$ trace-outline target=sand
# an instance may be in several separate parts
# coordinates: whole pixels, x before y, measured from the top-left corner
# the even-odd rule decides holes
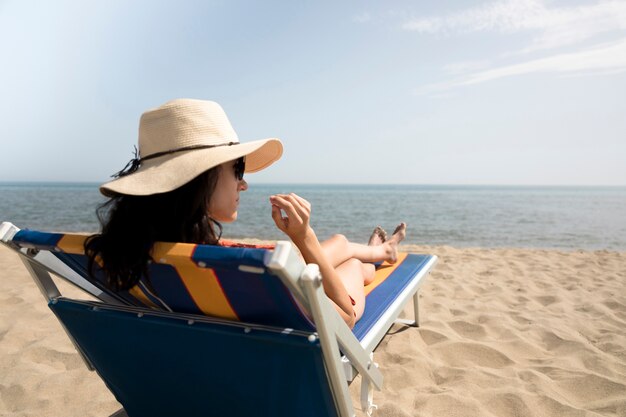
[[[433,416],[626,416],[626,253],[519,249],[470,249],[406,246],[402,250],[438,254],[440,262],[421,289],[421,327],[417,329],[395,325],[377,348],[375,356],[384,376],[384,390],[375,393],[378,417]],[[108,416],[120,407],[95,373],[86,369],[17,256],[0,246],[0,416]],[[355,406],[358,402],[359,378],[350,387]],[[62,293],[72,296],[78,294],[77,290],[63,286]],[[403,313],[410,316],[412,306]],[[356,409],[358,417],[365,414]]]

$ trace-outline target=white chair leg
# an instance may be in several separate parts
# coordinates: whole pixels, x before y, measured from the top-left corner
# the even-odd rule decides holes
[[[372,417],[373,412],[377,409],[377,405],[373,404],[373,397],[374,387],[366,376],[362,376],[361,381],[361,397],[360,395],[361,408],[367,415],[368,417]],[[377,363],[373,362],[373,352],[369,354],[374,366],[378,367]]]
[[[414,312],[415,318],[415,327],[419,327],[419,291],[416,291],[416,292],[413,297]]]
[[[395,321],[397,323],[406,325],[414,327],[419,327],[419,296],[418,298],[419,292],[416,292],[413,297],[414,315],[414,320],[397,318]]]

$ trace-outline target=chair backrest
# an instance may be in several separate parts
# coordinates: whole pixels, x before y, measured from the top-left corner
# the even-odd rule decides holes
[[[282,281],[268,269],[267,263],[272,254],[272,250],[243,247],[227,247],[178,243],[157,243],[152,251],[153,262],[149,265],[150,285],[144,276],[139,284],[127,291],[113,292],[107,288],[105,276],[97,267],[93,278],[89,274],[83,246],[86,236],[77,234],[67,234],[20,230],[12,239],[12,244],[42,251],[49,251],[87,281],[124,304],[182,313],[203,315],[244,322],[309,331],[314,330],[313,324]]]

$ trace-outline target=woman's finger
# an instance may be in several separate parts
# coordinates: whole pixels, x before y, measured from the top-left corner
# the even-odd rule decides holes
[[[297,209],[295,208],[293,203],[287,198],[280,196],[272,196],[270,199],[271,203],[284,211],[287,216],[289,220],[289,225],[300,224],[304,224],[303,220],[300,216]]]
[[[304,199],[304,204],[301,198],[294,194],[290,194],[283,198],[289,202],[297,213],[299,217],[303,219],[303,221],[308,222],[310,215],[310,210]]]
[[[272,204],[272,212],[271,214],[274,221],[276,225],[281,231],[285,232],[289,225],[288,222],[288,218],[283,217],[282,214],[280,207],[276,206],[277,205]]]
[[[298,195],[294,193],[291,193],[287,194],[277,194],[274,196],[279,197],[286,199],[294,199],[300,202],[300,204],[301,204],[308,209],[310,209],[311,205],[309,201]]]
[[[309,214],[311,213],[312,207],[310,202],[309,201],[294,193],[289,194],[294,198],[299,201],[302,206],[306,209]]]

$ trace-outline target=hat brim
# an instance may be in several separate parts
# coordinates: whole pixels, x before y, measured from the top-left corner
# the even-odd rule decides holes
[[[257,172],[271,165],[281,157],[283,150],[282,144],[279,139],[271,138],[251,142],[241,143],[235,145],[185,151],[165,155],[144,161],[135,172],[106,183],[100,186],[100,192],[104,195],[110,197],[120,194],[125,195],[149,195],[169,192],[187,183],[206,171],[223,163],[246,156],[246,172]]]

